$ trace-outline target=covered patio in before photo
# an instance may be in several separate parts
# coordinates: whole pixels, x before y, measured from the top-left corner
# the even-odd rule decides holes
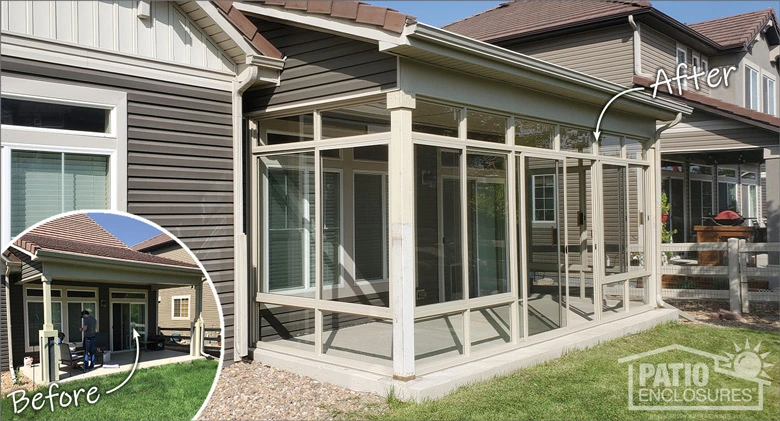
[[[274,15],[275,5],[233,4],[251,17],[265,37],[288,56],[290,82],[273,89],[249,91],[244,94],[244,113],[249,116],[251,183],[248,199],[251,215],[250,249],[253,304],[248,326],[255,359],[313,375],[314,368],[342,373],[327,380],[360,389],[370,388],[358,378],[395,379],[397,394],[445,369],[502,355],[613,321],[654,320],[654,314],[630,319],[657,306],[660,174],[656,124],[674,120],[691,109],[671,101],[632,92],[611,104],[597,141],[592,132],[603,105],[622,90],[617,85],[421,24],[409,25],[398,39],[363,40],[339,39],[334,23],[326,37],[307,24],[315,21],[297,10]],[[361,63],[372,62],[371,76],[361,77],[357,69],[343,69],[318,75],[374,87],[361,94],[329,91],[325,98],[312,96],[326,88],[304,88],[303,81],[327,67],[328,50],[314,47],[325,42],[360,51]],[[288,26],[284,19],[300,20]]]

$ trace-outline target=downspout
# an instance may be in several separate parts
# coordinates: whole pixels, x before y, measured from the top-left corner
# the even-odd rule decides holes
[[[259,70],[257,66],[250,65],[237,76],[233,83],[233,174],[233,192],[234,202],[233,206],[234,226],[234,323],[233,327],[234,349],[233,361],[240,361],[242,357],[248,355],[248,305],[247,248],[247,237],[244,231],[243,165],[243,93],[257,81],[259,74]],[[226,342],[223,336],[223,344]],[[227,334],[223,330],[223,335]]]
[[[641,40],[640,29],[638,25],[635,21],[633,15],[628,15],[628,21],[631,26],[633,30],[633,51],[634,75],[653,79],[653,76],[649,74],[642,72],[641,51]]]
[[[655,248],[657,257],[654,263],[656,267],[656,272],[659,276],[659,280],[656,285],[656,305],[661,308],[676,308],[665,302],[662,297],[661,292],[660,271],[661,273],[660,262],[661,262],[660,255],[660,244],[657,232],[654,237],[657,244]],[[681,122],[683,114],[678,112],[673,120],[669,121],[657,129],[655,135],[657,145],[660,146],[660,138],[663,132],[675,126]],[[694,318],[692,316],[678,309],[677,309],[680,316],[693,322]],[[660,168],[660,147],[659,148],[655,158],[656,162],[656,168]],[[656,204],[656,216],[660,214],[660,199]],[[660,197],[659,191],[660,189],[660,184],[656,184],[656,197]]]

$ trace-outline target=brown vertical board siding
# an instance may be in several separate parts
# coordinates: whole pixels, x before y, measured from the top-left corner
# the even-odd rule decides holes
[[[281,75],[281,85],[276,87],[251,91],[244,94],[244,109],[248,112],[264,109],[268,107],[367,92],[377,92],[397,87],[396,57],[379,52],[375,44],[355,40],[312,30],[288,26],[278,23],[253,18],[261,34],[287,56],[285,67]]]
[[[99,86],[125,90],[128,94],[128,154],[127,158],[128,212],[144,217],[161,225],[188,245],[203,264],[215,284],[225,316],[225,349],[227,361],[233,360],[233,227],[232,92],[169,83],[130,76],[3,56],[2,67],[4,71],[33,76],[43,79],[56,79],[91,86]]]

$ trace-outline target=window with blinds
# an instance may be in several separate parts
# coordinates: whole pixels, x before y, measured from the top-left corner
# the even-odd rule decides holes
[[[387,229],[386,221],[387,213],[387,199],[386,176],[379,174],[371,174],[357,173],[354,177],[354,199],[355,213],[354,228],[355,248],[354,255],[357,280],[377,280],[386,278],[385,263],[387,259],[386,241]]]
[[[110,192],[108,170],[109,157],[104,155],[73,154],[69,153],[13,150],[11,154],[11,235],[15,236],[28,227],[51,216],[64,212],[81,209],[107,209],[110,204]]]

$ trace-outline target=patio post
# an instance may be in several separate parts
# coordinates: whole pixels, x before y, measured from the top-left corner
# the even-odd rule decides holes
[[[387,106],[391,116],[391,136],[389,146],[388,172],[389,176],[389,222],[390,233],[389,278],[390,306],[393,317],[393,379],[407,381],[415,378],[414,331],[415,287],[415,260],[414,215],[415,202],[414,145],[412,139],[412,111],[415,107],[415,97],[403,91],[396,91],[387,94]]]
[[[56,340],[58,332],[54,328],[52,316],[51,283],[51,276],[44,272],[41,276],[41,280],[43,287],[43,303],[44,317],[42,330],[39,330],[39,357],[42,374],[42,383],[47,384],[59,380],[59,371],[56,350]]]
[[[202,309],[203,282],[202,281],[194,285],[195,293],[195,309],[194,311],[195,321],[192,326],[192,332],[190,344],[190,355],[196,357],[200,355],[203,348],[203,338],[202,334],[203,330],[203,321],[201,317]]]

